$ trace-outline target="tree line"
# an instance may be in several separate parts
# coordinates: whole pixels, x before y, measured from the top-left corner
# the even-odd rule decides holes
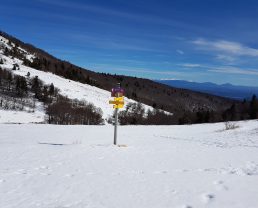
[[[56,98],[56,101],[48,106],[46,110],[48,124],[62,124],[66,125],[75,124],[90,125],[94,125],[103,124],[104,120],[102,118],[102,112],[100,108],[96,108],[93,104],[87,103],[86,101],[72,100],[69,99],[60,95]]]
[[[122,87],[126,89],[126,97],[131,98],[139,102],[144,103],[157,109],[161,109],[169,112],[173,112],[177,118],[174,120],[179,120],[181,117],[181,121],[184,122],[188,120],[184,114],[185,112],[187,116],[193,112],[196,113],[197,111],[201,112],[199,120],[203,120],[201,119],[203,113],[214,111],[215,114],[220,113],[230,107],[234,101],[228,99],[201,93],[171,87],[146,79],[142,79],[135,77],[131,77],[120,75],[104,73],[98,73],[85,69],[83,69],[68,62],[60,60],[41,50],[31,45],[26,44],[7,34],[0,32],[1,34],[12,42],[12,46],[16,46],[15,50],[11,48],[6,52],[10,55],[19,56],[19,49],[21,48],[25,49],[31,54],[35,54],[34,58],[27,59],[25,55],[23,59],[23,64],[44,71],[49,71],[63,77],[76,81],[96,86],[109,91],[118,82],[120,82]],[[220,118],[216,114],[215,118]],[[207,114],[206,118],[210,115]]]
[[[135,77],[130,77],[100,73],[96,73],[86,70],[64,61],[58,60],[45,52],[32,46],[26,45],[14,38],[7,37],[11,40],[8,44],[13,46],[9,49],[5,47],[4,51],[5,55],[11,57],[16,57],[23,61],[23,64],[43,71],[50,71],[63,77],[91,85],[100,86],[106,90],[110,90],[110,86],[117,82],[121,82],[122,86],[126,88],[126,96],[147,104],[156,109],[161,109],[174,112],[173,116],[165,113],[163,116],[163,111],[154,110],[149,112],[145,112],[144,117],[140,119],[139,115],[132,116],[131,113],[124,113],[120,116],[131,118],[129,119],[125,119],[128,123],[137,124],[144,123],[153,124],[157,123],[168,124],[186,124],[197,123],[218,122],[232,120],[239,120],[257,118],[257,99],[255,95],[251,101],[236,102],[214,96],[191,92],[187,90],[172,88],[144,79],[139,79]],[[48,91],[49,86],[44,87],[34,87],[33,92],[35,94],[35,98],[46,103],[51,103],[55,101]],[[27,49],[31,54],[35,54],[35,58],[28,59],[24,51],[20,50],[20,46]],[[18,88],[21,90],[17,93],[20,97],[26,90],[19,86],[24,84],[18,84]],[[19,66],[14,65],[12,70],[19,70]],[[0,65],[5,60],[0,59]],[[7,88],[10,87],[10,84],[6,84]],[[20,83],[24,83],[22,79]],[[194,109],[189,109],[193,107],[194,105]]]
[[[121,125],[172,125],[177,124],[181,125],[185,124],[208,123],[243,120],[252,119],[258,119],[258,101],[255,94],[253,95],[252,100],[248,102],[248,101],[244,100],[243,102],[238,105],[234,104],[229,108],[224,111],[219,112],[209,111],[205,111],[201,110],[196,112],[185,111],[180,117],[175,114],[168,113],[164,111],[155,109],[151,110],[150,109],[146,111],[142,104],[137,102],[133,103],[128,103],[125,108],[125,110],[120,111],[118,115],[118,120]],[[108,122],[112,122],[111,118]]]
[[[10,70],[2,69],[0,66],[0,108],[8,110],[26,110],[32,113],[35,109],[35,102],[38,101],[43,102],[46,110],[46,122],[53,124],[64,124],[62,125],[71,124],[93,125],[103,124],[102,113],[101,109],[97,108],[92,104],[85,101],[71,100],[59,94],[59,89],[55,87],[53,83],[49,85],[44,84],[37,76],[31,78],[29,72],[26,77],[21,76],[13,74]]]
[[[173,114],[160,110],[152,109],[154,110],[147,109],[149,110],[145,110],[145,108],[141,103],[137,102],[131,102],[126,105],[125,110],[120,111],[118,114],[118,120],[121,125],[169,125],[176,124],[174,120]],[[112,123],[114,118],[114,114],[113,117],[109,119],[108,123]]]

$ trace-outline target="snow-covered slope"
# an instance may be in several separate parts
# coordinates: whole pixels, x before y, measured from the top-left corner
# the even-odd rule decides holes
[[[35,108],[35,111],[33,112],[24,111],[6,110],[1,110],[0,108],[0,123],[11,123],[15,124],[20,123],[18,124],[24,123],[22,124],[33,123],[44,123],[45,117],[45,112],[43,107],[40,103],[36,103],[39,105]]]
[[[105,119],[109,117],[109,116],[113,114],[113,107],[107,102],[111,99],[110,92],[96,87],[66,79],[51,73],[46,72],[37,70],[23,65],[21,60],[14,58],[7,57],[3,55],[3,48],[0,47],[0,58],[4,59],[4,63],[2,67],[7,69],[12,70],[14,64],[18,64],[20,69],[20,70],[11,71],[14,73],[22,76],[26,76],[29,71],[31,77],[38,76],[45,84],[49,84],[53,83],[55,87],[60,88],[60,94],[72,99],[86,100],[88,102],[93,103],[97,107],[101,108],[103,112],[103,118]],[[8,40],[0,36],[0,43],[4,46],[11,47],[7,45]],[[26,50],[22,49],[27,55],[30,59],[34,57],[34,54],[29,54]],[[125,97],[125,103],[132,102],[136,101],[129,99]],[[152,109],[152,107],[146,105],[142,105],[147,109]]]
[[[118,143],[127,146],[117,147],[112,145],[113,135],[113,126],[64,126],[42,125],[0,125],[0,208],[124,208],[202,208],[206,207],[221,208],[258,208],[258,121],[257,121],[237,122],[239,128],[225,131],[224,123],[184,126],[132,126],[118,127]]]

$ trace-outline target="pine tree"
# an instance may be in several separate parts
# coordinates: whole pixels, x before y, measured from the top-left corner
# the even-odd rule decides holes
[[[15,88],[16,86],[16,92],[18,96],[23,97],[26,93],[27,95],[27,83],[25,78],[20,76],[16,77]]]
[[[249,115],[251,119],[256,119],[258,116],[258,102],[256,98],[256,95],[253,95],[251,102],[250,101]]]
[[[48,86],[44,86],[42,93],[43,94],[42,101],[45,103],[47,103],[49,99],[48,98],[49,94],[48,90]]]
[[[9,50],[6,46],[5,48],[4,55],[7,56],[9,55]]]
[[[20,80],[20,87],[22,95],[25,94],[27,94],[28,88],[26,79],[23,77],[21,77]]]
[[[16,93],[19,95],[21,95],[21,91],[20,87],[21,89],[20,77],[17,77],[16,80],[15,85],[16,89]]]
[[[32,85],[31,88],[32,90],[35,94],[35,98],[39,99],[41,94],[41,84],[38,78],[38,76],[35,76],[32,81]]]
[[[9,71],[7,76],[8,84],[8,91],[10,91],[11,87],[11,82],[13,81],[13,77],[11,73]]]
[[[49,93],[50,95],[54,95],[55,89],[55,88],[52,82],[51,85],[49,87]]]

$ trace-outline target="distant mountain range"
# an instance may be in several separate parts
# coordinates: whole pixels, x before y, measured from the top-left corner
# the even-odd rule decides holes
[[[220,85],[209,82],[202,83],[192,82],[181,80],[156,80],[157,82],[168,85],[173,87],[187,89],[196,91],[215,95],[234,99],[238,100],[242,100],[245,99],[250,100],[254,94],[258,97],[258,87],[244,86],[239,86],[233,85],[228,83]]]
[[[107,110],[111,89],[119,83],[125,91],[125,97],[143,104],[147,105],[149,109],[163,110],[173,114],[173,116],[164,116],[164,118],[157,120],[159,111],[154,111],[153,116],[149,111],[148,114],[157,123],[161,124],[161,121],[166,124],[181,124],[190,123],[213,122],[223,121],[232,117],[232,106],[236,106],[235,108],[240,112],[239,108],[241,103],[239,101],[210,94],[195,91],[186,89],[180,89],[173,87],[148,79],[113,74],[99,73],[80,67],[66,61],[61,60],[51,55],[46,52],[31,45],[23,42],[12,36],[0,31],[0,67],[3,73],[9,73],[32,79],[38,76],[38,79],[43,81],[42,86],[52,84],[59,89],[60,94],[71,99],[82,99],[93,104],[102,109],[104,115],[110,115]],[[10,81],[6,75],[6,83],[10,83],[14,86],[16,86],[15,82]],[[2,85],[2,95],[6,90],[7,84]],[[248,118],[248,115],[244,117],[241,113],[241,117]],[[73,80],[75,85],[70,85]],[[103,92],[101,97],[99,91]],[[114,112],[111,107],[111,114]],[[0,100],[1,98],[1,88],[0,90]],[[63,80],[62,84],[59,79]],[[6,98],[6,101],[11,100]]]
[[[210,111],[221,112],[229,108],[236,101],[220,97],[183,89],[178,89],[147,79],[132,77],[121,75],[115,75],[103,73],[98,73],[75,65],[66,61],[61,60],[51,55],[46,52],[31,45],[23,42],[5,33],[0,31],[0,48],[0,57],[5,63],[8,58],[14,61],[18,60],[20,68],[23,66],[30,67],[37,70],[45,72],[49,72],[67,79],[83,83],[84,84],[91,85],[109,92],[119,82],[125,90],[125,96],[128,98],[155,108],[164,110],[173,113],[176,122],[185,112]],[[24,56],[23,51],[25,51],[31,55]],[[56,82],[52,84],[56,86]],[[17,59],[13,59],[14,56]],[[13,67],[11,63],[11,68]]]

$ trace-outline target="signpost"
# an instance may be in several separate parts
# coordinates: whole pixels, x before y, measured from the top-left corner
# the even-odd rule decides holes
[[[121,87],[119,82],[118,85],[116,88],[112,88],[111,93],[111,97],[114,97],[114,100],[110,100],[109,103],[110,104],[112,104],[114,109],[115,109],[115,114],[114,131],[114,145],[118,144],[117,143],[117,132],[118,116],[118,112],[119,108],[123,108],[124,106],[124,89],[122,88]]]
[[[114,133],[114,145],[117,145],[117,131],[118,117],[118,108],[116,108],[115,111],[115,118]]]

